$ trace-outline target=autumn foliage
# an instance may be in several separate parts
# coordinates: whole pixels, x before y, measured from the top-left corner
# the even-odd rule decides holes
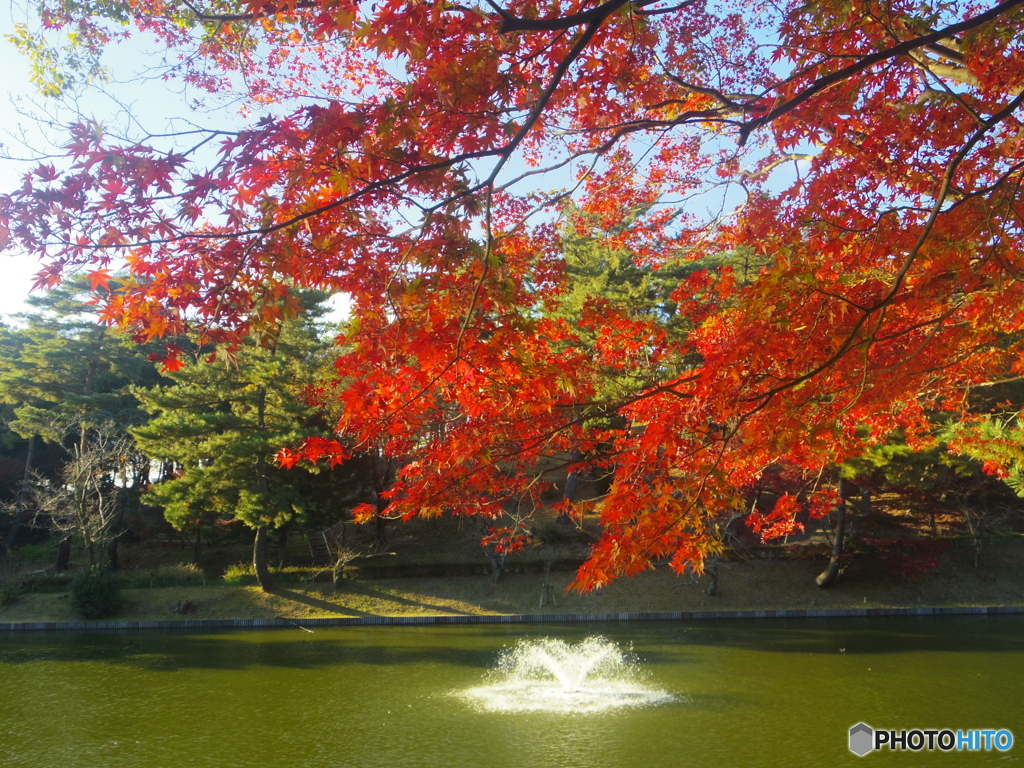
[[[106,299],[105,316],[146,340],[190,331],[214,340],[269,327],[296,309],[293,286],[317,286],[350,294],[355,314],[339,360],[340,439],[292,448],[284,460],[331,459],[365,444],[406,459],[388,507],[391,515],[493,515],[539,496],[537,468],[552,457],[614,475],[600,508],[605,533],[577,580],[586,589],[668,558],[675,568],[697,567],[720,547],[715,521],[743,504],[738,491],[778,460],[813,472],[899,427],[911,442],[928,431],[927,410],[962,408],[972,385],[1019,374],[1024,317],[1021,184],[1024,179],[1024,0],[994,3],[656,0],[466,2],[311,0],[197,3],[130,0],[110,7],[41,0],[40,17],[51,31],[74,27],[93,48],[133,27],[162,38],[181,58],[168,73],[214,94],[243,90],[253,118],[243,131],[197,131],[188,144],[116,140],[93,122],[73,126],[62,161],[41,165],[0,200],[0,240],[41,257],[46,286],[73,270],[87,270],[98,283],[124,263],[133,277]],[[742,281],[728,265],[682,278],[672,297],[693,330],[669,335],[659,321],[593,301],[577,323],[552,312],[567,288],[561,239],[582,229],[650,266],[750,248],[766,266]],[[783,506],[754,520],[768,533],[786,533],[800,504],[787,497]],[[625,367],[634,389],[612,394],[602,383]],[[603,328],[598,345],[579,344],[584,329]]]

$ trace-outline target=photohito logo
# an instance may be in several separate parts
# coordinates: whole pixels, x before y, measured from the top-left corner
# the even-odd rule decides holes
[[[894,751],[904,750],[915,751],[925,750],[958,751],[1007,751],[1013,746],[1013,733],[1007,729],[974,729],[970,730],[928,729],[893,730],[875,729],[862,722],[851,727],[849,731],[849,750],[859,756],[864,756],[873,751],[888,749]]]

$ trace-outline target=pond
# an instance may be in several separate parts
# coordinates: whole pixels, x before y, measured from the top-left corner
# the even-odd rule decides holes
[[[0,634],[0,764],[6,768],[173,768],[483,767],[490,768],[624,767],[861,766],[875,762],[912,766],[1018,764],[1024,756],[1024,616],[743,621],[429,628],[389,627],[218,633]],[[466,692],[495,681],[495,667],[504,649],[547,636],[550,654],[599,634],[630,661],[634,682],[655,694],[624,707],[552,711],[494,711]],[[1008,729],[1020,741],[1006,751],[886,753],[857,757],[847,749],[848,730],[861,720],[879,729]]]

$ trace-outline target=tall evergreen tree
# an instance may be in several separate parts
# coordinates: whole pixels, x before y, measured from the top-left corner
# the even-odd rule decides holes
[[[27,440],[23,480],[13,520],[3,542],[7,548],[13,545],[27,507],[29,478],[41,454],[48,454],[52,462],[45,473],[58,483],[66,464],[80,461],[88,452],[97,429],[111,439],[113,433],[126,438],[128,427],[147,418],[129,389],[133,386],[152,386],[160,377],[146,352],[121,334],[98,321],[90,287],[85,279],[76,279],[28,301],[35,311],[19,316],[25,327],[5,330],[0,339],[0,400],[10,408],[9,428]],[[123,465],[117,468],[121,511],[148,481],[148,461],[134,450],[122,451]],[[70,541],[67,536],[58,567],[65,564]],[[116,562],[116,550],[111,550],[111,563]]]
[[[687,343],[687,336],[701,319],[720,306],[712,286],[720,280],[749,285],[769,261],[746,248],[731,252],[699,254],[681,249],[668,240],[647,249],[657,254],[643,259],[621,242],[632,227],[643,227],[651,212],[643,209],[611,229],[602,229],[593,217],[587,217],[570,205],[560,241],[568,287],[557,303],[547,308],[546,316],[567,322],[575,332],[566,335],[574,345],[583,345],[593,366],[597,397],[592,405],[580,409],[580,417],[593,427],[625,427],[626,421],[617,411],[639,392],[681,375],[700,361]],[[574,500],[577,475],[570,470],[566,483],[564,497]],[[571,456],[572,463],[584,458],[579,450]],[[679,312],[682,302],[690,304],[686,312]]]
[[[91,422],[136,423],[145,418],[130,390],[130,386],[150,386],[160,379],[156,369],[147,359],[146,350],[99,321],[87,281],[77,278],[28,301],[35,311],[20,316],[26,327],[11,332],[13,338],[3,346],[0,368],[0,398],[15,405],[15,418],[11,426],[22,435],[38,435],[55,442],[60,441],[64,424],[75,422],[87,427]]]
[[[712,311],[723,307],[713,288],[718,281],[726,280],[735,285],[748,285],[770,261],[745,247],[734,251],[700,254],[681,248],[666,237],[660,245],[646,245],[646,250],[658,253],[642,258],[621,242],[632,227],[643,227],[651,212],[642,209],[612,228],[605,229],[570,206],[560,240],[569,285],[559,301],[548,307],[547,316],[565,319],[578,331],[578,338],[601,364],[597,370],[601,399],[611,402],[681,374],[699,362],[686,343],[687,334]],[[633,353],[622,355],[622,343]],[[685,312],[679,311],[682,303],[688,304]]]
[[[261,344],[252,338],[236,349],[197,359],[170,375],[175,384],[138,392],[145,408],[153,415],[149,422],[132,430],[143,452],[174,467],[173,474],[154,485],[146,500],[163,507],[166,519],[179,530],[197,520],[217,518],[237,519],[256,531],[253,562],[259,584],[266,591],[273,589],[267,561],[267,533],[305,515],[308,496],[302,487],[311,469],[280,469],[273,458],[280,448],[326,432],[326,420],[305,401],[303,390],[316,384],[330,348],[315,320],[323,311],[314,307],[307,313],[281,323],[276,332],[266,334]]]

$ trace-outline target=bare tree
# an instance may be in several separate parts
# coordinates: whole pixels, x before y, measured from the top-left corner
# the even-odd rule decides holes
[[[101,563],[113,547],[125,509],[125,490],[128,472],[137,453],[132,439],[110,422],[89,428],[69,450],[70,456],[56,480],[35,479],[32,490],[37,514],[46,515],[52,528],[63,534],[63,541],[68,543],[76,535],[82,541],[90,566]]]
[[[357,550],[352,548],[339,546],[335,551],[335,560],[332,566],[332,582],[335,589],[340,588],[342,582],[346,577],[346,570],[349,564],[354,560],[360,557],[361,553]]]

